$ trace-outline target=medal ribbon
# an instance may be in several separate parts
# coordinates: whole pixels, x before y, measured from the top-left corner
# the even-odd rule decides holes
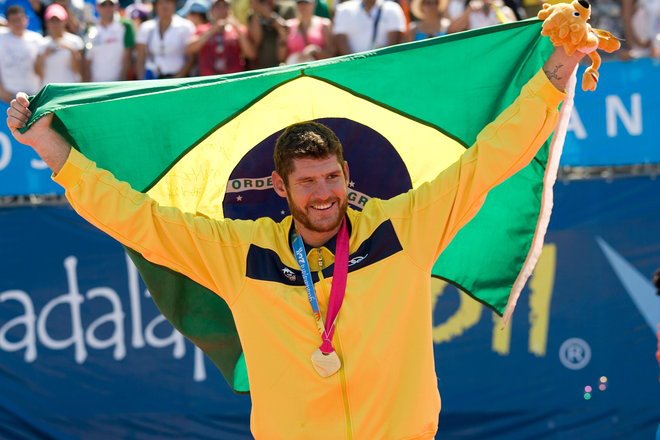
[[[318,303],[303,241],[300,235],[296,233],[292,245],[294,255],[301,269],[310,305],[323,341],[320,347],[321,352],[328,354],[334,351],[331,340],[334,334],[336,320],[344,298],[347,282],[349,247],[348,227],[344,217],[337,236],[333,278],[325,323],[321,314]]]

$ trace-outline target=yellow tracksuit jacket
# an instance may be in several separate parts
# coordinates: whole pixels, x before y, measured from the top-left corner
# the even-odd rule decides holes
[[[278,223],[266,218],[253,221],[207,219],[158,205],[146,195],[135,191],[74,150],[54,179],[66,189],[66,195],[75,210],[94,225],[153,262],[171,268],[217,293],[227,302],[233,313],[246,357],[252,400],[251,430],[257,439],[372,440],[432,439],[436,433],[440,403],[433,356],[430,272],[435,260],[459,230],[480,208],[489,190],[528,164],[553,130],[564,94],[555,89],[541,70],[523,89],[516,101],[481,132],[474,146],[467,150],[457,162],[432,181],[390,200],[370,199],[362,212],[347,210],[350,223],[349,268],[346,294],[332,342],[342,361],[342,369],[330,378],[321,378],[313,368],[309,357],[321,342],[290,243],[291,216]],[[321,309],[325,317],[333,270],[334,254],[326,247],[311,250],[308,255]],[[322,253],[326,268],[319,275],[318,252]]]

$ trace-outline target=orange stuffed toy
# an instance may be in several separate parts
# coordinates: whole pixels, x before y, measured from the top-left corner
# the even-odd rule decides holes
[[[620,48],[620,41],[610,33],[606,31],[592,28],[587,22],[591,14],[590,4],[585,0],[574,0],[571,4],[564,3],[552,5],[543,3],[543,8],[536,17],[544,21],[541,34],[549,37],[555,46],[562,46],[568,55],[572,55],[577,51],[585,53],[591,59],[592,63],[586,70],[582,79],[582,90],[596,90],[599,76],[598,70],[601,64],[601,59],[596,50],[600,49],[610,53]]]

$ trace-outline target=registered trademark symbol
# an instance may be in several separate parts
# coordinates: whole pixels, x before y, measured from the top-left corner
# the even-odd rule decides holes
[[[567,368],[574,370],[578,370],[583,368],[590,362],[591,356],[591,349],[588,343],[582,339],[578,338],[568,338],[561,346],[559,350],[559,357],[562,364]]]

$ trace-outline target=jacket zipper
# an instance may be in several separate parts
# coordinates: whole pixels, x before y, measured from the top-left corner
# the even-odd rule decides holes
[[[343,401],[346,419],[346,432],[348,440],[353,440],[352,423],[348,399],[347,384],[345,370],[343,366],[342,366],[339,371],[342,394]],[[342,349],[339,337],[337,335],[336,342],[336,349],[340,356],[340,360],[344,358]]]
[[[353,440],[352,425],[351,417],[348,400],[347,384],[344,366],[342,361],[342,365],[338,372],[340,380],[343,404],[344,408],[346,424],[346,436],[347,440]],[[318,273],[319,279],[319,283],[322,289],[324,297],[329,301],[329,296],[326,289],[325,279],[322,273],[324,265],[321,248],[317,248],[318,263],[319,269]],[[339,337],[333,338],[333,345],[339,356],[343,360],[344,356]]]

